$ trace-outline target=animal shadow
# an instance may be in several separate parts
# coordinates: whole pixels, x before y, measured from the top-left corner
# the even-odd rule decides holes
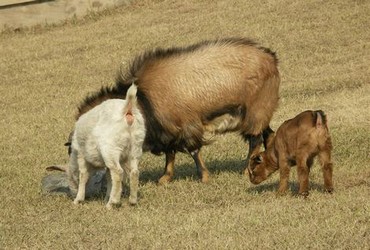
[[[248,193],[256,193],[273,192],[277,192],[279,185],[279,181],[275,181],[277,182],[262,184],[256,185],[249,188],[247,190]],[[296,181],[291,181],[293,182],[289,182],[288,192],[286,193],[290,193],[293,195],[298,195],[299,185],[300,184]],[[309,192],[310,191],[317,191],[325,194],[325,190],[323,184],[321,184],[314,182],[310,182]]]
[[[225,160],[227,161],[213,160],[215,161],[205,162],[205,163],[209,171],[211,177],[220,173],[225,172],[231,172],[235,173],[236,172],[242,174],[246,165],[246,160]],[[173,181],[189,179],[200,180],[199,175],[198,177],[197,170],[195,164],[191,163],[187,163],[185,164],[175,165],[174,172]],[[158,182],[159,178],[164,174],[164,165],[163,168],[158,167],[154,169],[148,170],[142,170],[140,174],[140,182],[143,183],[154,182]]]

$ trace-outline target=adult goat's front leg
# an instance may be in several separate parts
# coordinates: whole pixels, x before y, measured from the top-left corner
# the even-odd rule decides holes
[[[159,185],[163,185],[168,183],[171,181],[174,174],[174,169],[175,155],[176,153],[172,151],[170,152],[166,152],[165,154],[166,158],[165,169],[163,176],[159,179],[158,183]]]
[[[198,149],[191,152],[190,153],[196,165],[197,171],[199,177],[203,183],[207,183],[209,180],[209,172],[200,154],[200,148],[198,151]]]
[[[248,169],[250,165],[250,160],[252,156],[258,154],[260,151],[261,146],[263,142],[263,138],[261,134],[256,135],[252,135],[248,134],[246,135],[244,135],[244,139],[249,142],[249,150],[248,152],[246,165],[244,169],[244,173],[245,175],[249,175]]]

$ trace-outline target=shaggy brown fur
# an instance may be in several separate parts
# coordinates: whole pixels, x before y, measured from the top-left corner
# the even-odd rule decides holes
[[[108,98],[124,98],[128,88],[134,81],[138,88],[138,102],[146,121],[147,134],[144,145],[144,150],[149,150],[155,154],[166,153],[166,166],[165,175],[160,179],[161,184],[172,179],[175,155],[178,151],[191,153],[195,161],[203,182],[208,180],[208,171],[199,153],[200,148],[210,142],[204,136],[209,133],[214,134],[235,131],[240,133],[244,138],[250,142],[250,152],[258,150],[262,141],[261,136],[263,131],[270,132],[269,123],[278,104],[278,93],[280,80],[275,54],[268,49],[261,47],[249,40],[241,38],[230,38],[203,42],[183,48],[158,49],[146,52],[134,60],[127,74],[119,76],[114,87],[103,87],[100,92],[86,98],[84,102],[80,107],[77,117]]]
[[[331,160],[331,154],[332,146],[331,139],[327,125],[326,117],[323,111],[319,110],[317,111],[306,111],[301,113],[294,118],[286,121],[280,126],[274,138],[273,134],[269,139],[266,151],[252,156],[250,165],[248,169],[249,176],[252,183],[258,184],[265,180],[274,172],[279,169],[280,173],[280,182],[278,192],[282,193],[286,192],[288,185],[290,166],[297,165],[298,178],[299,182],[299,195],[308,196],[309,180],[309,172],[313,163],[314,157],[318,156],[322,166],[325,190],[329,192],[333,191],[332,173],[333,167]]]

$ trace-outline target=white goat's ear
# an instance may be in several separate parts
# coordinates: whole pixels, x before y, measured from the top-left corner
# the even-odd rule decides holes
[[[68,167],[67,165],[53,165],[45,168],[47,169],[45,170],[52,171],[54,170],[59,171],[66,172]]]

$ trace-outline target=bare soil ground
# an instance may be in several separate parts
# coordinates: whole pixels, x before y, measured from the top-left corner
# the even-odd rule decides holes
[[[76,18],[80,18],[91,12],[96,12],[108,9],[115,8],[115,7],[129,4],[130,0],[98,0],[90,1],[60,0],[56,0],[54,1],[4,1],[9,4],[0,3],[0,32],[4,29],[18,30],[21,28],[39,25],[40,26],[51,25],[65,22],[66,19]]]

